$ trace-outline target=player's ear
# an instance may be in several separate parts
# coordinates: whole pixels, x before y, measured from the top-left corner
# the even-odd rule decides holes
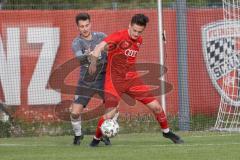
[[[129,29],[130,29],[132,25],[131,24],[130,22],[129,24]]]

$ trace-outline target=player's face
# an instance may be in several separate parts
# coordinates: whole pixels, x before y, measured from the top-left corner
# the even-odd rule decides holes
[[[129,34],[132,39],[136,40],[143,32],[145,28],[145,26],[140,26],[136,24],[131,25],[130,23],[129,28]]]
[[[78,29],[82,37],[85,38],[89,37],[91,32],[91,24],[89,20],[81,20],[79,21],[78,22]]]

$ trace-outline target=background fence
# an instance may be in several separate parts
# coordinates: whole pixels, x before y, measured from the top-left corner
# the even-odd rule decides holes
[[[104,32],[110,34],[118,30],[126,28],[132,15],[136,13],[143,13],[150,17],[150,22],[143,35],[144,39],[138,58],[138,63],[152,63],[159,64],[158,27],[157,1],[151,1],[57,1],[35,1],[23,1],[16,3],[16,1],[3,1],[1,6],[0,15],[0,62],[1,69],[0,78],[1,82],[0,99],[6,103],[15,120],[15,123],[21,128],[17,133],[11,130],[11,126],[1,121],[2,134],[8,135],[13,134],[21,135],[42,134],[66,134],[71,133],[71,127],[67,120],[68,115],[66,113],[70,101],[72,100],[74,91],[67,93],[62,92],[62,78],[56,78],[51,81],[60,88],[51,89],[49,85],[49,80],[51,74],[74,57],[71,48],[71,42],[78,34],[75,22],[75,17],[78,12],[88,12],[92,18],[92,30]],[[167,41],[165,45],[165,65],[168,70],[166,74],[166,81],[173,85],[173,90],[166,95],[167,113],[173,129],[179,129],[179,109],[181,105],[183,114],[185,109],[189,113],[190,121],[185,123],[190,126],[189,130],[207,130],[214,126],[218,110],[218,106],[220,101],[220,96],[213,84],[207,69],[207,62],[203,59],[206,53],[203,35],[203,28],[209,25],[223,20],[223,13],[221,4],[213,1],[200,0],[187,2],[186,19],[186,42],[184,42],[187,48],[186,61],[181,61],[179,53],[179,37],[184,32],[180,30],[177,12],[177,2],[173,1],[163,1],[163,24],[166,34]],[[120,109],[121,114],[120,121],[123,132],[136,132],[158,130],[158,127],[150,113],[142,104],[138,103],[134,106],[130,106],[122,102]],[[74,69],[67,77],[64,82],[69,85],[77,85],[79,69]],[[96,124],[95,120],[84,121],[83,129],[88,133],[92,132]],[[95,98],[90,103],[86,112],[90,112],[100,101]],[[187,86],[182,86],[180,80],[184,76],[187,80]],[[183,91],[188,91],[188,96],[186,100],[181,95]],[[179,68],[187,68],[187,75]],[[63,108],[59,113],[58,107],[60,103]],[[64,67],[61,71],[65,72]]]

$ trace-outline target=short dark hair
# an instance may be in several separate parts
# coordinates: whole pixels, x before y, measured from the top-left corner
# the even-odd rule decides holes
[[[136,14],[132,17],[131,21],[131,25],[136,24],[140,26],[142,26],[146,27],[147,23],[149,22],[149,18],[143,14]]]
[[[87,13],[80,13],[76,16],[75,20],[77,25],[79,24],[77,23],[81,20],[85,21],[86,20],[90,20],[90,15]]]

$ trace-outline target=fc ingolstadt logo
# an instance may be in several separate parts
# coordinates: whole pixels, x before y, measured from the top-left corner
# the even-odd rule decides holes
[[[203,48],[204,58],[208,72],[213,84],[225,102],[231,105],[240,106],[240,54],[240,23],[237,21],[219,21],[203,26],[202,31],[202,44]]]

